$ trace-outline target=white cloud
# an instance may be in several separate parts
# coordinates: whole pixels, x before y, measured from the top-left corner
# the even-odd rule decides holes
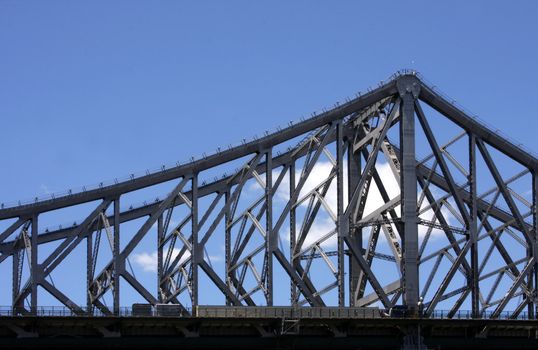
[[[54,192],[52,191],[51,191],[47,185],[43,184],[41,184],[40,188],[43,193],[49,195],[47,194],[51,194]]]
[[[158,261],[157,250],[150,253],[144,252],[133,254],[132,261],[138,266],[145,272],[157,272],[157,259]],[[212,263],[222,262],[225,259],[220,255],[206,255],[206,259],[207,257]],[[179,255],[180,249],[174,247],[171,257],[170,261],[172,262]],[[181,258],[179,262],[180,264],[186,261],[190,256],[190,252],[186,251]],[[163,254],[163,259],[167,258],[166,257],[166,250]]]
[[[141,253],[137,253],[133,255],[133,260],[135,264],[141,267],[143,271],[148,272],[152,272],[157,270],[157,253],[156,251],[150,254],[146,252]]]
[[[329,175],[332,169],[332,164],[328,161],[319,161],[313,168],[306,180],[304,185],[299,194],[299,200],[322,183]],[[390,198],[393,198],[399,194],[399,186],[388,163],[379,163],[376,167]],[[384,202],[378,189],[374,182],[372,181],[365,208],[365,215],[369,214],[379,207],[384,204]],[[336,213],[337,201],[336,177],[334,178],[325,197],[328,206]],[[285,176],[276,192],[275,196],[276,200],[285,201],[289,200],[289,177]],[[347,204],[348,190],[348,181],[347,170],[344,166],[343,182],[344,192],[344,208]],[[296,169],[295,179],[298,183],[302,169]],[[277,177],[279,172],[274,171],[273,178]],[[304,201],[301,205],[305,206],[308,202]]]
[[[301,199],[307,194],[326,180],[332,169],[332,163],[328,161],[319,161],[313,168],[299,194],[299,199]],[[314,222],[302,247],[306,247],[318,240],[332,231],[336,226],[328,214],[318,214],[318,219]],[[388,163],[378,163],[377,168],[378,172],[382,180],[389,197],[392,198],[399,194],[399,186]],[[366,203],[364,215],[368,215],[384,204],[384,202],[378,189],[374,182],[372,182]],[[337,202],[337,197],[336,178],[333,178],[330,186],[325,196],[325,201],[334,214],[336,214]],[[289,201],[289,177],[285,176],[275,195],[276,200],[284,202]],[[348,179],[346,166],[344,168],[343,180],[344,194],[344,210],[347,205],[348,191]],[[336,233],[322,243],[322,247],[327,248],[336,246]],[[296,169],[295,176],[297,183],[300,177],[302,169]],[[289,231],[287,230],[280,236],[289,241]],[[308,200],[301,204],[303,207],[308,205]],[[277,172],[274,172],[273,177],[279,176]]]
[[[320,220],[316,220],[311,227],[304,242],[302,247],[305,248],[309,246],[313,243],[325,236],[335,229],[335,225],[331,218],[327,217]],[[334,234],[319,244],[323,248],[332,248],[336,247],[337,241],[337,236],[335,232]]]
[[[300,192],[299,199],[300,199],[322,183],[329,175],[332,169],[332,164],[328,161],[319,161],[313,168]],[[335,225],[329,215],[324,213],[319,213],[317,218],[310,229],[308,235],[302,247],[307,247],[323,237],[335,229]],[[388,163],[377,163],[376,168],[385,188],[389,199],[397,197],[400,193],[399,183],[393,173]],[[366,216],[385,204],[378,187],[372,179],[364,211],[364,216]],[[282,203],[289,201],[289,178],[286,174],[275,195],[275,202],[279,201]],[[336,214],[337,201],[336,178],[333,179],[325,198],[327,204]],[[320,244],[324,248],[335,248],[337,242],[335,234]],[[455,221],[454,217],[446,207],[442,207],[441,211],[450,226]],[[348,194],[347,171],[344,166],[344,210],[346,206]],[[441,229],[433,228],[429,239],[433,239],[443,236],[444,232]],[[434,211],[430,209],[420,215],[420,218],[427,220],[432,220]],[[424,225],[418,225],[419,238],[424,238],[429,228]],[[289,229],[282,229],[281,237],[289,242]],[[384,235],[380,235],[379,244],[387,244],[386,239]],[[302,169],[296,169],[295,177],[297,182],[300,177]],[[399,205],[394,208],[399,215],[400,207]],[[273,178],[278,177],[278,172],[274,171]],[[430,189],[435,195],[438,191],[434,188]],[[297,231],[299,231],[301,223],[297,222]],[[307,206],[308,201],[304,201],[301,206]],[[423,201],[423,207],[426,205],[427,201]]]
[[[144,252],[133,254],[133,262],[141,268],[145,272],[157,272],[157,264],[158,256],[157,251],[154,251],[150,253]],[[171,261],[172,261],[179,255],[180,249],[175,248],[172,250]],[[180,263],[184,262],[184,261],[190,257],[190,252],[186,251],[180,259]],[[163,260],[166,256],[166,250],[163,255],[164,255]]]
[[[209,255],[207,256],[209,260],[213,263],[216,262],[220,262],[224,261],[224,257],[221,255]]]

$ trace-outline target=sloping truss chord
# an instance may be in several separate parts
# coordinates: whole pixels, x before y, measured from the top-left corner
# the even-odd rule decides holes
[[[45,294],[77,313],[95,312],[119,313],[121,288],[133,289],[141,302],[180,304],[187,312],[194,306],[209,302],[225,305],[360,306],[377,305],[387,309],[399,303],[428,317],[437,309],[448,309],[451,318],[460,310],[471,310],[474,317],[496,318],[508,310],[514,318],[525,312],[534,319],[538,302],[537,220],[538,160],[477,122],[435,92],[414,74],[408,73],[329,111],[237,147],[161,171],[110,186],[0,210],[4,225],[0,234],[0,264],[12,264],[11,275],[2,274],[2,288],[12,285],[12,307],[21,315],[41,306],[40,297]],[[84,218],[55,215],[63,222],[79,218],[72,226],[45,230],[41,223],[49,214],[83,205]],[[146,256],[156,268],[144,273],[132,263],[142,241],[154,247]],[[134,208],[128,199],[141,190],[153,198],[167,185],[166,194]],[[82,261],[77,272],[57,272],[74,255]],[[58,283],[75,273],[85,276],[86,283]],[[208,249],[220,253],[217,258],[208,253]],[[215,291],[208,300],[206,290]]]

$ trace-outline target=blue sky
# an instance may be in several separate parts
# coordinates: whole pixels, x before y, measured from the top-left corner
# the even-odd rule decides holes
[[[532,149],[538,150],[538,142],[533,128],[538,54],[538,27],[535,22],[538,6],[535,2],[518,2],[518,6],[496,1],[456,2],[435,5],[430,2],[383,3],[376,7],[370,2],[273,2],[264,4],[248,2],[97,1],[89,3],[62,1],[4,1],[0,2],[0,114],[3,120],[0,141],[3,151],[0,198],[7,201],[33,197],[47,190],[57,191],[80,185],[91,184],[181,160],[216,148],[299,118],[367,88],[402,68],[414,68],[460,103]]]
[[[414,68],[460,104],[537,153],[535,94],[538,77],[538,26],[535,21],[538,5],[535,1],[520,1],[516,5],[502,1],[404,2],[315,1],[276,2],[96,1],[88,2],[58,1],[1,1],[0,6],[0,148],[4,150],[0,175],[0,202],[26,199],[159,167],[234,143],[310,114],[376,84],[401,68]]]

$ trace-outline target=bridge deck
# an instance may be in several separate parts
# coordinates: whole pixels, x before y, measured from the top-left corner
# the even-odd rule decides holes
[[[0,320],[0,346],[27,348],[48,346],[61,347],[75,346],[86,348],[98,346],[102,348],[111,347],[142,348],[171,347],[199,349],[206,348],[249,348],[344,349],[400,348],[405,334],[420,334],[428,348],[450,349],[471,347],[478,348],[510,348],[514,349],[537,348],[538,321],[528,320],[435,319],[387,318],[308,318],[292,320],[282,318],[206,317],[94,317],[82,316],[78,317],[2,316]]]

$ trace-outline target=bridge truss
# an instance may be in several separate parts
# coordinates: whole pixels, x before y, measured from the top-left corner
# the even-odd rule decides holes
[[[508,309],[514,319],[523,312],[536,319],[538,282],[537,231],[538,160],[463,112],[412,73],[404,73],[354,99],[274,133],[183,164],[107,186],[0,209],[0,264],[12,264],[11,275],[1,275],[2,289],[12,287],[12,308],[22,315],[41,305],[38,297],[43,290],[76,313],[84,314],[94,309],[117,315],[121,306],[120,287],[128,285],[148,304],[170,303],[182,305],[186,311],[201,303],[200,296],[206,287],[219,292],[222,305],[269,306],[286,303],[292,306],[379,306],[386,309],[404,303],[412,314],[430,315],[441,305],[449,309],[448,318],[467,308],[475,318],[496,318]],[[141,242],[154,243],[157,286],[153,291],[134,272],[131,261]],[[74,255],[83,256],[86,285],[71,286],[68,291],[59,286],[60,276],[51,274]],[[62,228],[44,230],[40,222],[53,212],[64,221],[78,219],[68,215],[72,208],[86,212],[84,219]],[[142,191],[154,199],[134,208],[129,201],[131,195]],[[223,263],[213,263],[206,247],[222,246]],[[74,288],[83,290],[85,305],[69,295]]]

